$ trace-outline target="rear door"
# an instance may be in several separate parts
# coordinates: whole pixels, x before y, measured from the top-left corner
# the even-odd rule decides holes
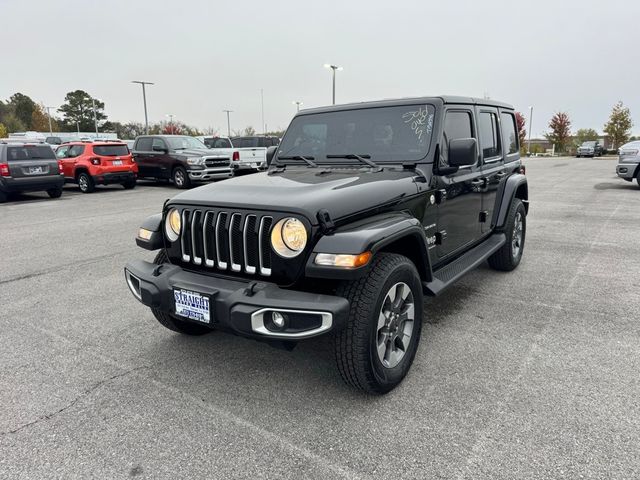
[[[59,175],[58,163],[55,155],[51,147],[47,144],[43,145],[7,145],[7,160],[9,171],[9,175],[15,179],[34,179],[40,177],[55,175]]]
[[[133,150],[134,150],[133,157],[138,166],[138,177],[152,177],[153,168],[150,155],[152,154],[152,137],[140,137],[135,142]]]
[[[65,177],[74,178],[76,173],[75,171],[76,165],[80,156],[84,153],[85,148],[85,144],[77,144],[75,145],[71,145],[64,159],[62,159],[64,174],[65,172]]]
[[[170,178],[173,165],[174,162],[169,150],[167,143],[161,137],[153,137],[151,152],[149,158],[149,165],[152,172],[152,176],[156,178]]]
[[[517,155],[518,142],[516,137],[513,141],[513,145],[504,144],[500,113],[497,108],[481,106],[477,108],[478,128],[482,161],[482,173],[484,184],[482,191],[482,210],[480,215],[481,229],[484,234],[492,230],[492,219],[499,187],[506,176],[505,167],[505,153],[510,152],[507,156],[511,159],[514,155],[511,151],[512,147]],[[505,121],[507,129],[510,124],[513,131],[507,133],[510,138],[512,134],[517,137],[515,128],[515,117],[506,113]]]

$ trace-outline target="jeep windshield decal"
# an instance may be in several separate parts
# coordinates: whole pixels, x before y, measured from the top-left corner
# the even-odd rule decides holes
[[[410,162],[420,161],[428,154],[432,136],[435,108],[431,105],[422,104],[343,110],[299,115],[292,121],[278,150],[277,159],[278,163],[300,163],[299,157],[313,159],[316,164],[360,164],[365,163],[351,154],[361,155],[366,152],[367,159],[376,164]],[[297,162],[291,157],[297,157]]]

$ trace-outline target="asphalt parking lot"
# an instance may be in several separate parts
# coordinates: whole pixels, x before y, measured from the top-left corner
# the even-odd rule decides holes
[[[329,338],[302,343],[292,353],[221,333],[191,339],[164,330],[145,307],[135,301],[124,284],[122,268],[128,259],[154,256],[135,247],[134,236],[140,221],[160,209],[164,200],[177,192],[168,186],[140,185],[132,191],[110,186],[88,196],[69,186],[59,201],[37,192],[0,206],[0,478],[386,478],[638,478],[640,474],[640,187],[615,178],[615,159],[527,159],[531,206],[524,259],[519,269],[507,275],[482,267],[439,298],[425,302],[426,324],[421,346],[409,376],[399,388],[385,397],[366,397],[344,386],[335,368]]]

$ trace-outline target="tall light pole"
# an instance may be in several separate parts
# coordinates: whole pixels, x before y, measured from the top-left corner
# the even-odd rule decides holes
[[[223,110],[223,112],[225,112],[227,116],[228,131],[228,135],[229,139],[231,137],[230,124],[230,113],[234,112],[231,110]]]
[[[340,71],[344,68],[336,65],[329,64],[325,64],[324,67],[332,70],[332,104],[335,105],[335,95],[336,87],[335,89],[336,81],[336,71]]]
[[[170,130],[172,135],[174,135],[174,128],[173,119],[174,115],[172,114],[166,114],[167,118],[168,116],[170,120]]]
[[[532,124],[533,110],[533,106],[528,107],[530,111],[529,120],[529,132],[528,141],[527,152],[527,156],[531,156],[531,144]]]
[[[143,99],[144,106],[145,120],[145,133],[147,134],[149,133],[148,120],[147,110],[146,97],[146,91],[145,86],[148,85],[153,85],[155,84],[151,82],[141,81],[133,81],[130,83],[135,83],[140,84],[142,85]]]
[[[303,102],[299,101],[293,101],[292,104],[296,105],[297,109],[297,112],[301,111],[300,110],[300,106],[303,105]]]
[[[50,109],[56,107],[52,107],[46,106],[45,109],[46,107],[48,117],[49,129],[50,136],[52,136],[52,122],[50,113]]]
[[[92,102],[94,119],[94,123],[96,135],[96,137],[99,137],[97,120],[97,116],[95,100],[96,99],[92,98]]]
[[[264,116],[264,93],[262,88],[261,90],[261,103],[262,119],[262,123],[263,135],[266,134],[266,128]]]

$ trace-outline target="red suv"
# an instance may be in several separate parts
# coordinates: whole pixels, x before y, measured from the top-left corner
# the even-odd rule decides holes
[[[126,189],[131,189],[135,187],[138,169],[126,144],[122,142],[67,142],[56,149],[56,155],[62,166],[66,183],[77,183],[83,193],[91,193],[97,184],[104,185],[119,183]]]

